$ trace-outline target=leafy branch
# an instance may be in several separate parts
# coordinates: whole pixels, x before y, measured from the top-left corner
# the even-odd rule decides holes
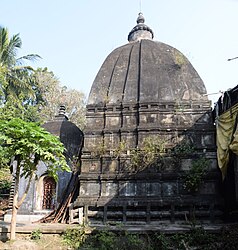
[[[143,168],[150,166],[163,160],[164,155],[166,151],[165,145],[166,141],[159,136],[155,136],[157,137],[148,137],[144,139],[139,149],[135,149],[131,151],[131,162],[132,166],[140,166]]]
[[[192,164],[191,168],[188,172],[184,178],[184,188],[189,192],[197,192],[203,181],[205,174],[206,176],[208,166],[209,164],[209,160],[203,157],[200,157],[192,162]]]

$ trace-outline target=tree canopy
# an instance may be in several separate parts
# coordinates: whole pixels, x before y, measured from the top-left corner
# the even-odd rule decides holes
[[[34,82],[35,90],[36,100],[34,105],[36,105],[39,112],[40,119],[44,122],[53,120],[58,113],[60,105],[65,105],[66,109],[66,113],[70,120],[76,124],[80,129],[83,129],[85,125],[85,95],[81,92],[74,89],[69,89],[65,86],[62,86],[58,78],[54,74],[46,68],[43,69],[39,68],[32,73],[32,81]]]
[[[10,120],[0,120],[0,160],[1,166],[9,166],[9,162],[13,159],[17,159],[21,167],[23,176],[27,177],[33,173],[36,169],[37,165],[39,161],[44,161],[48,167],[48,174],[57,179],[57,170],[61,169],[64,170],[69,171],[69,168],[66,163],[64,153],[64,145],[60,142],[59,138],[53,135],[48,132],[38,124],[33,122],[27,122],[22,120],[18,118],[14,118]]]
[[[29,121],[38,121],[45,122],[53,119],[58,112],[59,106],[63,104],[66,106],[66,112],[70,119],[70,120],[83,129],[85,124],[85,95],[80,91],[68,89],[66,86],[62,86],[58,78],[51,72],[47,68],[35,70],[30,66],[25,63],[39,59],[41,57],[36,54],[31,54],[21,57],[17,57],[18,52],[22,45],[22,42],[19,33],[10,37],[8,29],[0,26],[0,107],[2,116],[9,119],[13,117],[17,117]]]
[[[65,171],[70,171],[70,169],[66,162],[64,154],[65,149],[64,146],[57,137],[49,133],[36,123],[34,122],[28,122],[18,118],[14,118],[9,120],[0,120],[0,166],[9,166],[9,163],[14,160],[15,164],[15,168],[13,174],[15,181],[15,190],[13,202],[11,224],[11,233],[10,238],[15,240],[16,217],[18,208],[21,206],[29,190],[31,181],[35,173],[36,173],[39,162],[42,161],[47,165],[47,174],[57,180],[58,178],[57,172],[60,170]],[[18,197],[19,182],[21,177],[25,177],[28,182],[24,193],[22,197]]]
[[[25,65],[25,62],[35,60],[41,57],[35,54],[31,54],[17,58],[18,50],[21,49],[22,43],[20,36],[17,34],[10,37],[8,29],[0,26],[0,93],[1,97],[0,100],[0,104],[2,109],[2,113],[5,113],[5,110],[8,110],[8,114],[14,115],[22,118],[26,111],[24,107],[28,99],[33,98],[34,96],[34,89],[32,88],[31,81],[30,73],[33,72],[33,68],[29,65]]]

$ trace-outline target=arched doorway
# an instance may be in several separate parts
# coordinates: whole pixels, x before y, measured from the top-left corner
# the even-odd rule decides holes
[[[55,207],[55,203],[56,187],[56,183],[54,179],[54,178],[47,176],[43,178],[43,193],[42,208],[43,210],[48,209],[54,209]]]

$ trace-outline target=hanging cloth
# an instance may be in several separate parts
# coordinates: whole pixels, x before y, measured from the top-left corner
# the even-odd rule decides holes
[[[216,137],[217,149],[217,153],[218,165],[222,173],[223,180],[225,178],[229,161],[229,152],[230,150],[236,154],[238,155],[238,132],[237,121],[238,107],[238,103],[230,108],[225,112],[221,115],[216,118],[216,131],[217,139]]]

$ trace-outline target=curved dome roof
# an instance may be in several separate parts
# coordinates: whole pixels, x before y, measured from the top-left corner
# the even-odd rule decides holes
[[[67,150],[67,155],[71,158],[73,158],[73,156],[78,156],[82,146],[83,142],[83,132],[73,123],[67,120],[69,119],[65,116],[65,107],[62,105],[60,108],[59,114],[57,116],[56,115],[54,120],[47,122],[41,126],[44,128],[50,133],[52,134],[60,137],[60,140],[64,145]]]
[[[149,27],[144,24],[144,19],[141,12],[137,20],[137,25],[133,28],[128,37],[129,43],[116,49],[112,52],[108,56],[101,67],[93,83],[88,100],[88,105],[123,104],[135,103],[166,102],[201,101],[209,101],[206,95],[206,89],[202,80],[188,59],[178,50],[164,43],[153,41],[153,32]]]

